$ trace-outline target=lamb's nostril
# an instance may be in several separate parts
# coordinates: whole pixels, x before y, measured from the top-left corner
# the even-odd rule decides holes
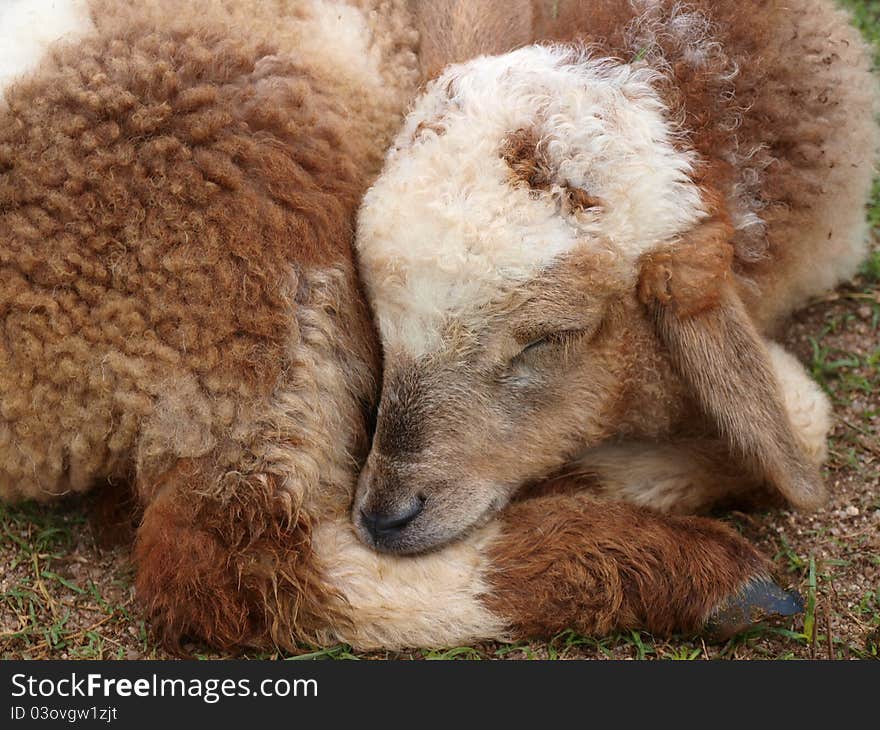
[[[418,498],[403,509],[390,512],[375,512],[365,509],[361,509],[361,517],[363,524],[375,539],[386,539],[397,535],[423,511],[424,505],[424,499]]]

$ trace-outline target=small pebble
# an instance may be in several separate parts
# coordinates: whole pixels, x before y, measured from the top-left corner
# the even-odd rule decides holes
[[[860,513],[859,509],[853,505],[849,505],[851,506],[846,507],[845,512],[846,515],[851,517],[858,516]]]
[[[867,305],[862,305],[857,308],[857,313],[860,318],[867,320],[871,318],[873,313],[872,308]]]

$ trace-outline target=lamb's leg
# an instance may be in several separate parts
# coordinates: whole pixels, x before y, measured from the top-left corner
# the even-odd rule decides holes
[[[359,543],[347,518],[326,520],[313,527],[303,513],[291,518],[283,505],[269,495],[275,486],[254,480],[238,489],[242,499],[222,505],[204,497],[205,463],[181,460],[150,501],[136,542],[137,591],[150,620],[172,647],[185,635],[203,639],[216,646],[273,645],[292,649],[297,642],[347,642],[360,649],[449,646],[485,640],[548,636],[570,627],[592,635],[636,627],[660,634],[697,631],[708,625],[725,634],[749,624],[756,612],[794,613],[800,604],[769,580],[765,561],[746,541],[724,526],[706,519],[665,516],[629,505],[608,503],[582,495],[550,495],[514,503],[495,521],[440,551],[409,557],[379,554]]]
[[[137,534],[134,552],[137,594],[150,623],[169,648],[176,649],[184,636],[199,639],[221,648],[248,645],[293,648],[297,640],[306,638],[312,615],[327,616],[322,607],[323,592],[311,560],[309,519],[271,475],[226,473],[237,481],[225,495],[214,464],[209,459],[181,459],[141,496],[148,504]]]
[[[664,442],[627,442],[603,445],[587,451],[567,471],[562,483],[567,487],[576,484],[610,500],[619,500],[673,514],[698,514],[725,503],[746,504],[751,500],[760,501],[768,499],[771,493],[757,479],[748,474],[731,455],[725,444],[716,439],[688,439]],[[557,479],[541,486],[541,492],[557,491]]]
[[[759,480],[747,473],[740,462],[719,439],[683,439],[666,442],[627,442],[600,446],[583,453],[568,471],[593,482],[598,493],[611,499],[622,500],[667,512],[683,514],[701,512],[723,503],[765,502],[773,497]],[[800,439],[804,451],[818,466],[827,454],[826,439],[830,426],[830,403],[815,382],[811,380],[798,361],[780,346],[768,341],[767,346],[795,435]]]
[[[460,645],[482,640],[548,637],[569,627],[596,636],[623,629],[642,629],[660,634],[698,631],[708,625],[726,635],[744,627],[758,614],[798,612],[800,605],[797,595],[784,593],[769,579],[765,560],[743,539],[724,525],[706,519],[665,516],[629,505],[606,503],[581,494],[557,494],[534,498],[510,505],[498,520],[442,550],[416,557],[385,556],[360,545],[347,521],[325,523],[316,529],[314,547],[326,581],[338,592],[340,604],[351,619],[345,626],[330,626],[321,638],[326,641],[342,640],[362,649]]]

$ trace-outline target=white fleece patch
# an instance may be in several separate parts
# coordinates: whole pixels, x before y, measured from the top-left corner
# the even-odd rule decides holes
[[[699,190],[691,180],[693,155],[674,146],[674,133],[664,116],[664,105],[652,87],[653,72],[608,60],[592,59],[586,54],[564,47],[530,46],[502,56],[484,57],[447,69],[417,102],[389,154],[382,174],[365,197],[359,220],[357,245],[365,279],[377,313],[384,344],[418,356],[438,347],[444,321],[475,314],[498,294],[501,286],[530,279],[560,256],[581,247],[607,247],[629,260],[687,230],[705,215]],[[517,129],[535,129],[556,173],[555,186],[545,192],[512,183],[511,170],[500,154],[505,138]],[[570,214],[561,210],[559,200],[564,185],[581,188],[603,201],[603,209]]]
[[[306,5],[309,12],[307,19],[303,22],[297,48],[298,52],[329,69],[335,74],[342,74],[352,81],[370,87],[379,87],[382,82],[380,67],[383,53],[375,40],[364,11],[357,7],[343,3],[324,0],[310,0]]]
[[[0,104],[9,85],[38,66],[50,45],[61,38],[74,39],[92,30],[93,26],[88,10],[87,0],[1,0],[0,5]]]
[[[356,537],[350,521],[324,521],[317,525],[312,537],[312,548],[324,571],[324,578],[329,586],[340,593],[352,623],[349,627],[336,627],[325,638],[327,642],[344,641],[361,650],[456,646],[489,639],[507,639],[504,619],[489,611],[479,598],[489,591],[484,575],[488,568],[487,548],[500,532],[497,523],[493,523],[440,550],[417,556],[400,556],[381,554],[364,546]]]

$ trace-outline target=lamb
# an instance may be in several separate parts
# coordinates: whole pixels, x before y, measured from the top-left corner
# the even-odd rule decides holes
[[[675,2],[638,0],[627,2],[534,4],[535,37],[544,43],[455,65],[442,72],[415,103],[359,213],[357,244],[361,273],[377,318],[385,359],[376,433],[355,499],[353,517],[363,542],[396,555],[435,549],[493,519],[527,484],[552,493],[556,474],[605,496],[672,513],[693,513],[728,503],[781,502],[809,510],[822,504],[825,494],[819,473],[829,426],[830,403],[794,358],[769,339],[796,306],[852,275],[866,251],[865,213],[878,146],[877,95],[865,44],[831,0]]]
[[[41,0],[7,6],[1,27],[18,31],[15,45],[3,38],[0,156],[0,498],[49,500],[105,483],[118,492],[131,488],[143,512],[133,550],[137,591],[147,618],[170,647],[191,636],[219,647],[347,642],[358,648],[433,646],[551,634],[568,627],[599,634],[630,627],[655,631],[735,630],[749,621],[749,608],[779,603],[783,614],[797,609],[797,599],[774,586],[764,558],[728,527],[697,517],[664,516],[636,506],[604,503],[572,488],[517,501],[444,548],[409,558],[378,552],[361,543],[349,517],[360,468],[367,454],[380,374],[380,347],[356,271],[352,246],[355,211],[421,77],[463,51],[418,49],[416,28],[429,33],[432,16],[397,0],[259,2],[255,0],[154,0],[133,4],[111,0]],[[522,44],[522,25],[497,23],[498,34],[477,34],[483,51],[502,53]],[[487,20],[504,11],[503,4],[486,3]]]

